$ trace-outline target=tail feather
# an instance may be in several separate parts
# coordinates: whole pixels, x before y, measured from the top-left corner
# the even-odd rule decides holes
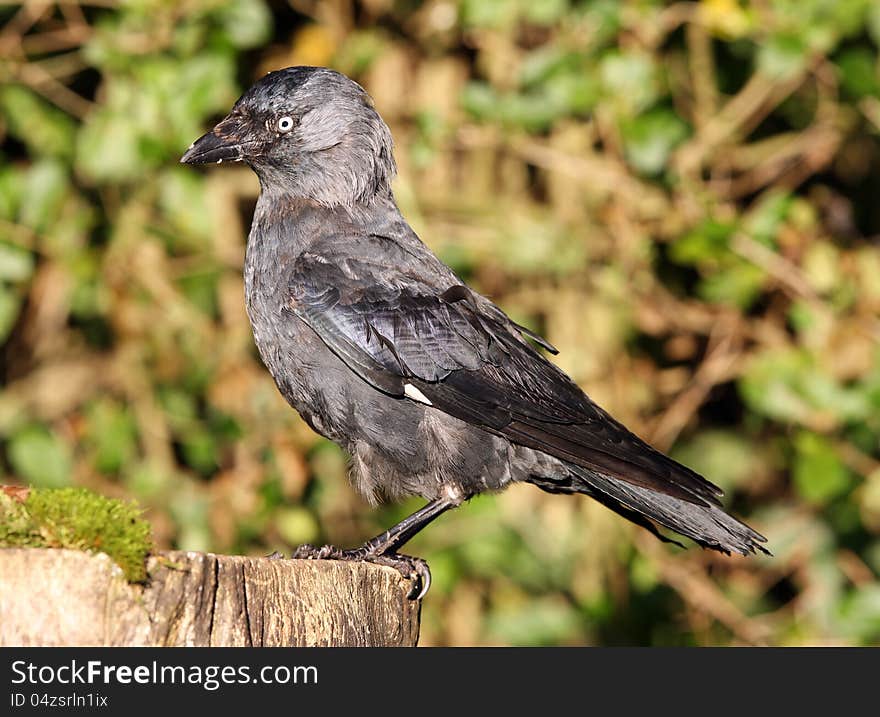
[[[728,554],[733,553],[745,555],[758,553],[771,554],[762,544],[766,542],[766,538],[715,505],[700,505],[576,466],[569,465],[571,473],[565,481],[534,477],[529,480],[548,492],[578,492],[588,495],[625,518],[645,528],[665,542],[677,542],[664,537],[653,523],[659,524],[691,539],[704,547]]]

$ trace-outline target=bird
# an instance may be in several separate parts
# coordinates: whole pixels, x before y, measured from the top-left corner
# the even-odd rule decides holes
[[[649,445],[604,410],[542,352],[559,353],[545,338],[512,320],[499,306],[467,285],[424,244],[403,217],[391,189],[396,170],[391,132],[363,87],[339,71],[323,67],[297,66],[266,73],[235,102],[229,114],[189,147],[179,161],[186,164],[244,162],[255,172],[261,185],[246,246],[244,269],[245,301],[258,353],[285,399],[313,429],[350,453],[353,487],[373,504],[420,495],[426,505],[358,548],[300,545],[292,558],[361,560],[394,566],[419,585],[415,597],[422,598],[431,582],[426,561],[399,553],[406,542],[441,515],[480,494],[496,492],[525,481],[549,493],[586,495],[666,542],[661,526],[726,555],[767,553],[765,537],[723,510],[718,486]]]

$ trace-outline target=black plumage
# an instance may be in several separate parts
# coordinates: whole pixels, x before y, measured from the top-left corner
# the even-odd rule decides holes
[[[305,548],[299,556],[368,558],[403,565],[395,550],[430,520],[482,491],[500,490],[513,481],[528,481],[549,492],[584,493],[659,536],[654,521],[715,550],[747,554],[763,549],[764,538],[720,509],[720,489],[694,472],[650,447],[590,400],[570,378],[541,355],[530,342],[556,353],[548,342],[510,320],[502,310],[467,286],[426,248],[400,214],[389,186],[395,172],[390,133],[360,85],[326,68],[297,67],[266,75],[237,102],[229,116],[191,146],[181,161],[189,163],[247,161],[260,178],[261,190],[248,243],[245,273],[247,306],[259,352],[284,396],[318,432],[339,443],[352,454],[354,484],[374,501],[416,494],[431,501],[426,508],[356,551]]]

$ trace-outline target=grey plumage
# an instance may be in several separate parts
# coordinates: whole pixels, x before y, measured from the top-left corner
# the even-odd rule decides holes
[[[512,322],[496,305],[470,289],[420,241],[397,209],[390,186],[395,173],[391,134],[360,85],[326,68],[295,67],[269,74],[252,87],[214,129],[192,145],[181,162],[246,161],[257,174],[262,185],[248,242],[245,272],[247,308],[260,354],[283,395],[314,429],[351,452],[355,487],[373,502],[417,494],[431,501],[427,509],[367,544],[355,557],[389,554],[440,513],[481,492],[502,489],[511,482],[526,481],[550,492],[586,494],[658,535],[656,522],[716,550],[746,554],[761,550],[765,538],[721,510],[718,487],[650,447],[593,403],[570,379],[532,347],[531,340],[555,352],[547,342]]]

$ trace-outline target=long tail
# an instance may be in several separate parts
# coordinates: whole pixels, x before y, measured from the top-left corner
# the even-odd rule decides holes
[[[662,535],[654,524],[655,522],[691,539],[704,547],[728,554],[732,552],[744,555],[770,552],[760,544],[766,542],[766,538],[713,504],[700,505],[569,464],[570,472],[568,479],[563,482],[535,477],[528,480],[548,492],[581,493],[586,494],[627,519],[645,528],[665,542],[674,542]]]

